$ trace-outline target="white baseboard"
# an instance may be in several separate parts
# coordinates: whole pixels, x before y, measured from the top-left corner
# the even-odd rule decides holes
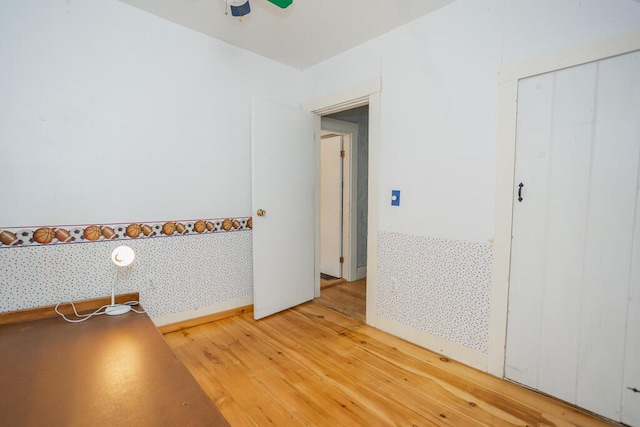
[[[386,332],[401,338],[432,351],[487,373],[488,361],[488,356],[480,352],[443,339],[433,335],[399,324],[394,321],[376,315],[375,323],[375,327]]]
[[[157,327],[180,322],[229,310],[253,304],[253,296],[244,298],[220,303],[176,313],[169,314],[161,316],[153,317],[151,319]]]

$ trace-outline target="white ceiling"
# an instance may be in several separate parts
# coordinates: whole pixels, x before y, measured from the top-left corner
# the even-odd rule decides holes
[[[265,0],[250,0],[251,13],[242,20],[225,14],[226,5],[225,0],[119,0],[168,20],[293,67],[302,70],[376,37],[450,3],[455,0],[296,0],[286,9],[281,9]]]

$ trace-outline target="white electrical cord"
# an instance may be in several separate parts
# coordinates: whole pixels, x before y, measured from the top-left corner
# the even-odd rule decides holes
[[[133,308],[133,306],[135,306],[139,305],[139,302],[137,301],[129,301],[125,303],[124,304],[124,305],[128,305],[132,307],[131,311],[133,311],[140,314],[147,313],[143,310],[137,310]]]
[[[55,312],[61,316],[65,321],[72,323],[77,323],[85,321],[94,316],[99,315],[105,314],[106,309],[111,305],[105,305],[99,308],[95,311],[91,313],[82,315],[78,313],[75,306],[73,302],[59,302],[55,307]],[[62,313],[57,309],[60,305],[66,303],[71,304],[74,314],[80,319],[69,319]],[[140,303],[137,301],[129,301],[125,303],[125,305],[134,306]],[[143,310],[136,310],[132,308],[131,310],[135,312],[141,314],[146,312]],[[100,311],[104,309],[105,311]]]
[[[106,305],[101,307],[92,313],[84,315],[78,313],[73,302],[59,302],[55,308],[55,312],[61,316],[66,322],[76,323],[84,321],[96,315],[100,315],[105,313],[104,311],[100,311],[110,306]],[[62,313],[58,309],[59,305],[69,303],[72,307],[75,315],[81,319],[69,319]]]

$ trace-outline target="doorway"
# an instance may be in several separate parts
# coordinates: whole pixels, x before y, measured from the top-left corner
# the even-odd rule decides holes
[[[369,111],[368,104],[323,116],[321,122],[320,193],[320,295],[316,302],[364,322],[366,314],[367,229],[368,209],[368,145]]]

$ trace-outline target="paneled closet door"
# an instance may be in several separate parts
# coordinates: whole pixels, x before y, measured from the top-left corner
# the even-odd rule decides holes
[[[639,426],[640,395],[631,389],[640,387],[640,265],[640,207],[638,198],[640,163],[640,51],[521,80],[519,84],[513,231],[505,377],[618,421]]]

